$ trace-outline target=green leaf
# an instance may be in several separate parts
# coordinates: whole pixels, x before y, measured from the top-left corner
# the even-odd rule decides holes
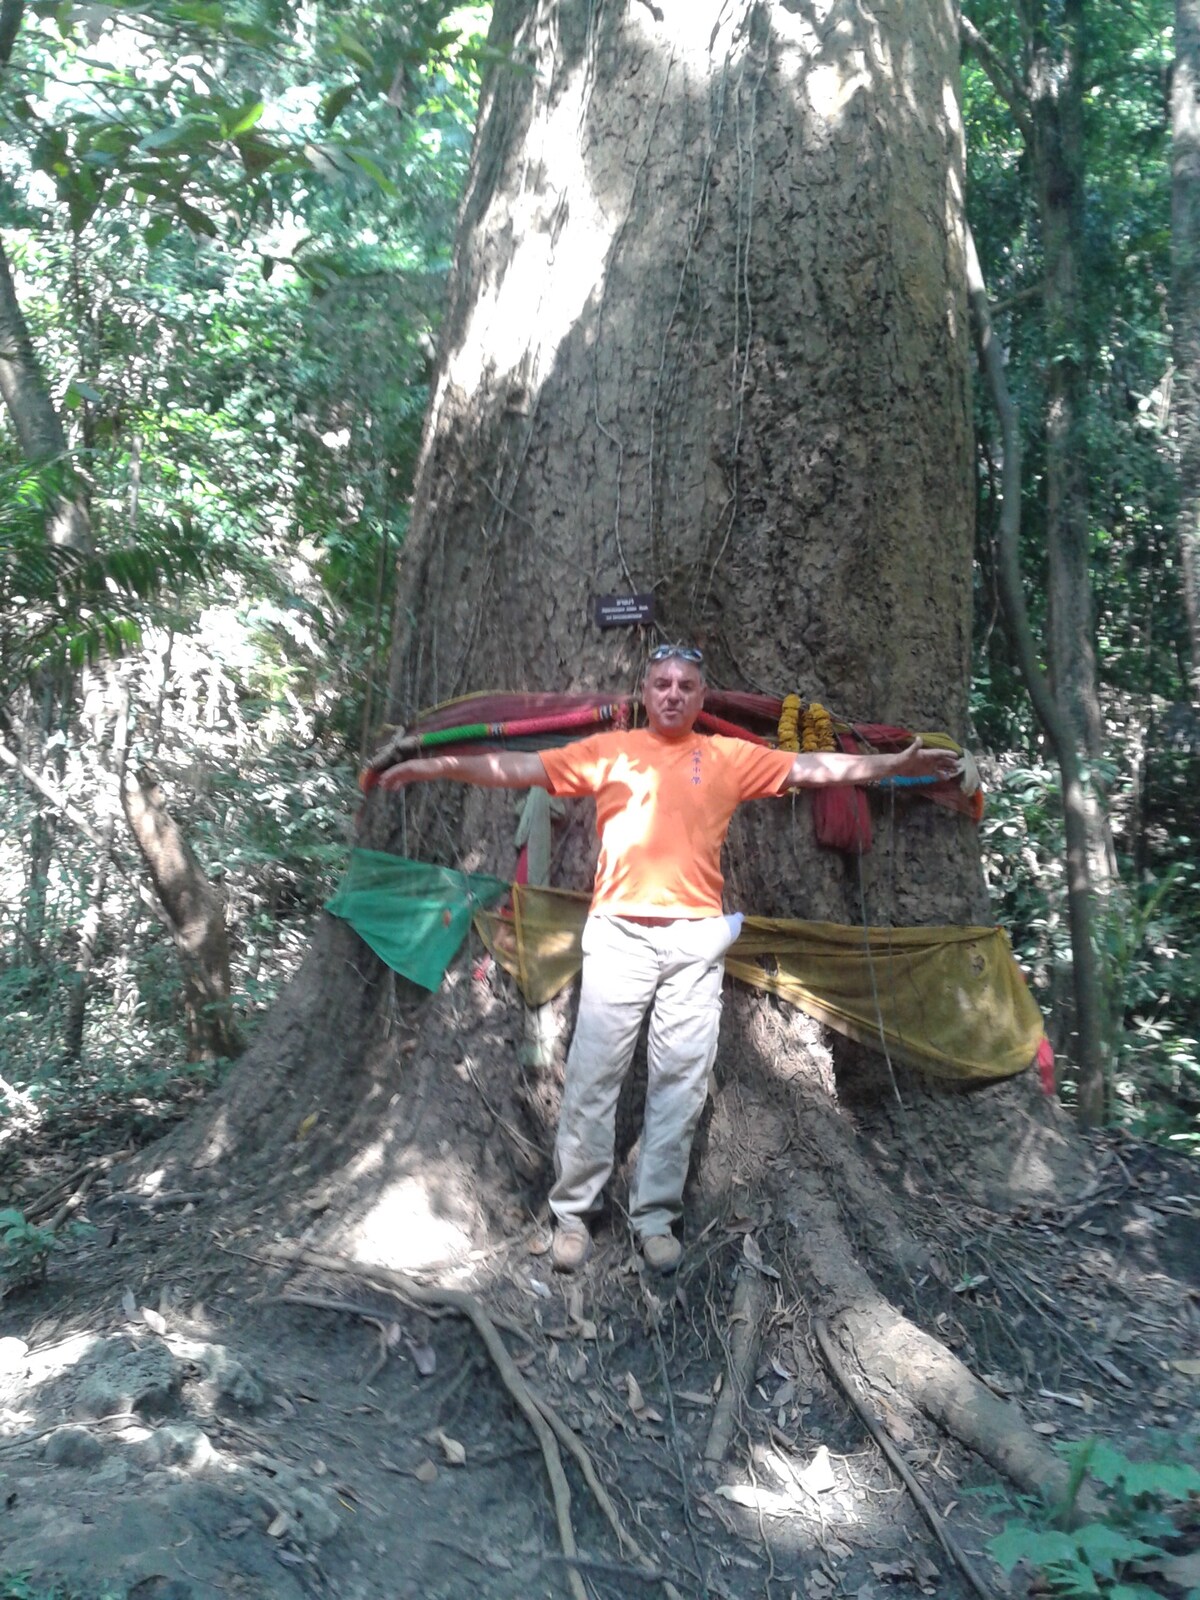
[[[1080,1552],[1089,1566],[1103,1578],[1114,1578],[1117,1564],[1144,1557],[1163,1553],[1157,1547],[1126,1533],[1109,1523],[1091,1523],[1075,1530],[1073,1536]]]
[[[320,121],[324,127],[329,128],[359,89],[358,81],[354,81],[343,85],[329,93],[322,102],[319,111]]]
[[[386,175],[374,159],[360,150],[351,149],[346,152],[352,161],[377,184],[383,192],[394,198],[399,192],[394,183]]]
[[[227,130],[228,136],[234,138],[247,132],[259,122],[265,112],[265,105],[263,101],[259,100],[248,107],[241,113],[237,121]]]
[[[1178,1462],[1127,1462],[1120,1476],[1127,1494],[1135,1498],[1143,1496],[1157,1496],[1167,1499],[1184,1500],[1191,1494],[1200,1492],[1200,1471],[1186,1464]]]
[[[1050,1562],[1072,1562],[1076,1555],[1076,1545],[1071,1536],[1058,1530],[1039,1530],[1026,1523],[1011,1522],[1006,1524],[1002,1532],[988,1540],[988,1548],[994,1559],[1006,1573],[1011,1572],[1018,1562],[1024,1560],[1036,1566],[1043,1566]]]
[[[261,135],[238,136],[235,142],[247,174],[252,177],[265,170],[281,160],[287,152]]]
[[[220,136],[220,126],[217,119],[207,114],[184,116],[173,123],[146,136],[139,142],[137,149],[143,152],[182,150],[198,150]]]
[[[173,223],[170,217],[164,216],[158,216],[153,219],[144,231],[143,237],[148,247],[153,249],[165,239],[171,231]]]
[[[179,199],[176,203],[176,209],[179,216],[192,231],[214,238],[218,237],[218,229],[212,220],[185,200]]]
[[[373,71],[376,65],[374,54],[357,40],[354,36],[344,30],[338,34],[335,48],[348,58],[369,71]]]

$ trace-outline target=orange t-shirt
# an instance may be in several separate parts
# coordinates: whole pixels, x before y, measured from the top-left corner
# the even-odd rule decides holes
[[[723,882],[719,857],[732,814],[741,801],[778,795],[785,787],[794,755],[730,737],[692,733],[680,739],[665,739],[650,729],[606,732],[540,754],[554,795],[575,797],[595,795],[600,846],[591,910],[608,916],[703,917],[721,915]]]

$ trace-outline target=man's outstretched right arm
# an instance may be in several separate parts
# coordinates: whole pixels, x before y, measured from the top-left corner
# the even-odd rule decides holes
[[[439,780],[458,781],[481,787],[518,789],[549,788],[549,780],[540,756],[535,752],[493,752],[449,753],[439,756],[419,757],[402,762],[386,770],[379,780],[378,787],[395,792],[413,783]]]

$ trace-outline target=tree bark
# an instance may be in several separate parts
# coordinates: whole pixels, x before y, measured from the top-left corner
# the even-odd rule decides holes
[[[103,848],[98,858],[85,913],[80,927],[79,946],[68,999],[67,1017],[64,1033],[64,1056],[67,1062],[78,1061],[82,1055],[87,1003],[88,983],[98,947],[113,836],[113,823],[105,824],[102,836]]]
[[[1020,431],[1008,391],[1003,359],[991,324],[986,289],[973,239],[968,233],[968,287],[984,373],[999,418],[1003,444],[1003,498],[998,527],[997,576],[1019,667],[1038,719],[1047,736],[1060,769],[1066,843],[1066,871],[1079,1075],[1079,1116],[1085,1126],[1095,1126],[1105,1118],[1108,1093],[1107,1046],[1104,999],[1096,951],[1087,808],[1080,754],[1069,723],[1041,667],[1029,623],[1020,564],[1020,530],[1022,479]]]
[[[61,461],[65,472],[69,473],[67,440],[40,367],[17,296],[7,257],[0,243],[0,387],[22,454],[32,467]],[[85,552],[91,548],[90,518],[84,493],[60,493],[53,498],[46,524],[48,542],[62,548]]]
[[[124,813],[170,921],[183,972],[186,1025],[190,1060],[208,1060],[237,1056],[242,1047],[231,1013],[229,952],[222,899],[208,880],[168,809],[158,783],[144,770],[122,782],[121,794]]]
[[[1172,319],[1175,368],[1173,410],[1179,474],[1178,534],[1189,636],[1192,698],[1200,702],[1200,0],[1175,0],[1175,60],[1172,81]]]
[[[1104,796],[1091,767],[1105,747],[1096,652],[1096,623],[1092,582],[1091,512],[1086,412],[1090,362],[1082,268],[1086,247],[1084,228],[1085,151],[1083,90],[1087,37],[1086,0],[1066,0],[1053,24],[1047,7],[1038,5],[1028,77],[1033,158],[1044,261],[1043,296],[1048,365],[1045,421],[1048,594],[1047,641],[1051,683],[1074,746],[1083,754],[1081,794],[1086,813],[1091,880],[1103,899],[1119,887],[1118,866]]]
[[[468,688],[511,683],[545,689],[633,683],[645,642],[630,632],[599,633],[589,622],[595,593],[652,590],[662,634],[700,638],[718,681],[800,689],[846,713],[965,730],[972,513],[955,46],[939,8],[919,4],[905,20],[866,15],[825,47],[808,12],[776,2],[722,8],[675,3],[654,10],[505,3],[495,9],[494,38],[534,64],[532,74],[498,71],[487,83],[401,580],[389,719]],[[964,871],[927,874],[922,913],[981,902],[972,834],[948,844]],[[847,906],[842,868],[816,855],[815,898]],[[915,115],[895,75],[902,74],[928,115]]]
[[[1054,690],[1078,747],[1092,759],[1101,752],[1102,732],[1097,684],[1090,560],[1088,459],[1084,423],[1087,381],[1085,312],[1080,271],[1083,249],[1084,148],[1082,91],[1085,42],[1085,0],[1066,0],[1057,27],[1039,5],[1027,85],[1032,112],[1032,151],[1044,263],[1043,296],[1047,350],[1046,440],[1046,504],[1050,618],[1048,642]]]

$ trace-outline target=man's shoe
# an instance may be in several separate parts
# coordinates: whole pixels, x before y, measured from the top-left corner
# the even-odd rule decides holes
[[[666,1276],[674,1272],[679,1265],[682,1255],[682,1247],[674,1234],[649,1235],[641,1240],[641,1250],[643,1259],[648,1267],[657,1274]]]
[[[593,1246],[591,1237],[586,1227],[582,1225],[559,1224],[555,1229],[551,1249],[552,1265],[556,1271],[568,1274],[574,1273],[581,1269],[591,1255]]]

